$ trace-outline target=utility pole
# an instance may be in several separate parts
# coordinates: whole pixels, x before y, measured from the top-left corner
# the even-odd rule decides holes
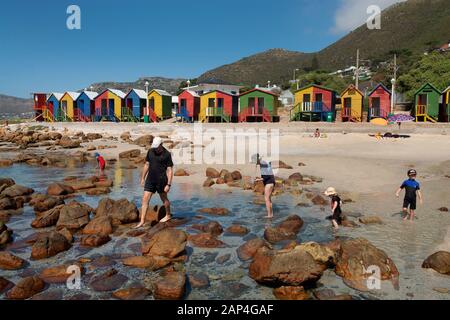
[[[359,58],[360,60],[359,53],[359,49],[357,49],[357,58],[356,62],[355,79],[355,83],[356,89],[359,89]]]
[[[397,76],[397,67],[396,54],[394,54],[394,68],[393,77],[391,81],[392,85],[391,105],[391,108],[390,113],[393,114],[394,112],[394,108],[396,99],[395,88]]]

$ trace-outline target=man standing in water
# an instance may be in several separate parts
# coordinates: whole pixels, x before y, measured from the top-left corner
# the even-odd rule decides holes
[[[141,178],[141,184],[144,188],[144,193],[142,201],[142,205],[140,219],[140,223],[134,228],[138,228],[144,225],[147,211],[150,201],[154,193],[158,193],[162,201],[166,211],[166,216],[158,222],[166,222],[171,219],[170,204],[168,197],[168,194],[170,190],[173,177],[173,164],[170,152],[162,146],[162,140],[159,136],[154,139],[150,149],[147,154],[146,159]]]
[[[256,169],[258,172],[258,166],[260,170],[260,178],[255,178],[255,182],[262,181],[264,186],[264,195],[267,213],[266,218],[270,219],[273,218],[273,206],[271,197],[274,190],[275,182],[275,177],[272,169],[271,162],[267,162],[263,160],[258,154],[252,156],[252,162],[255,163],[256,161]]]

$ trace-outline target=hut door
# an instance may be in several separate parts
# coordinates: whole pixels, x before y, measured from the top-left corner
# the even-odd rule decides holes
[[[180,102],[180,108],[179,112],[182,113],[186,112],[186,99],[181,99]]]
[[[53,113],[54,103],[53,102],[49,102],[48,104],[48,108],[51,113]]]
[[[107,99],[102,99],[101,102],[101,115],[107,115]]]
[[[208,104],[207,115],[212,115],[214,113],[215,103],[215,98],[209,98],[208,100]]]
[[[154,113],[155,104],[155,101],[154,97],[151,97],[149,101],[149,106]]]
[[[256,98],[252,97],[248,99],[248,106],[250,110],[249,110],[251,114],[254,114],[255,112],[255,99]]]
[[[109,99],[109,114],[110,116],[114,116],[114,99]]]
[[[351,115],[352,102],[352,98],[348,97],[346,98],[344,98],[344,114],[342,114],[346,117],[350,117]]]
[[[67,101],[62,101],[61,104],[61,108],[63,115],[66,115],[67,113]]]
[[[426,94],[420,94],[418,98],[418,105],[425,106],[427,106],[428,102],[428,95]]]
[[[79,101],[78,99],[78,104],[77,106],[80,111],[84,113],[85,109],[84,108],[85,101],[84,99],[80,99]]]
[[[373,97],[372,100],[372,116],[376,116],[376,117],[380,116],[380,97]]]
[[[322,110],[323,102],[323,97],[322,93],[318,93],[315,95],[314,110],[317,111],[324,111]]]
[[[264,99],[265,98],[262,97],[258,98],[258,109],[256,113],[260,115],[261,114],[263,114],[264,107],[265,107],[264,103]]]
[[[95,113],[95,101],[90,101],[90,115],[94,115]]]

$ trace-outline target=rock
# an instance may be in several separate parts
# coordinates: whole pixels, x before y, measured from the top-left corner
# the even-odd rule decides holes
[[[293,169],[293,167],[289,165],[288,165],[282,161],[281,160],[279,161],[274,161],[272,162],[272,166],[275,170],[276,168],[283,169]]]
[[[203,186],[204,187],[210,187],[214,185],[215,183],[213,179],[212,178],[208,178],[204,181]]]
[[[12,242],[12,237],[13,231],[8,228],[3,221],[0,221],[0,248],[8,243]]]
[[[131,136],[130,132],[124,132],[120,135],[120,139],[124,140],[125,142],[129,142],[131,138]]]
[[[109,179],[103,179],[105,180],[101,180],[94,182],[95,187],[98,188],[103,188],[112,187],[113,185],[113,180]]]
[[[73,241],[73,237],[72,233],[66,228],[64,228],[60,230],[57,232],[64,236],[69,243],[72,243]]]
[[[297,215],[291,215],[279,224],[277,226],[278,229],[282,229],[288,231],[288,232],[292,232],[296,234],[299,232],[302,227],[304,223],[302,219]]]
[[[13,210],[18,209],[17,207],[17,203],[13,199],[4,197],[6,198],[4,198],[0,199],[0,210],[8,210],[12,209]]]
[[[0,276],[0,296],[4,292],[10,289],[14,286],[14,284],[8,280]]]
[[[53,183],[49,185],[47,189],[47,194],[53,196],[57,196],[71,194],[75,192],[75,190],[70,186],[60,183]]]
[[[70,230],[78,230],[82,228],[89,223],[89,213],[93,210],[89,206],[76,202],[78,201],[73,201],[68,204],[64,205],[60,210],[59,218],[56,225],[57,229],[61,229],[66,228]]]
[[[15,184],[13,185],[8,187],[1,192],[1,196],[6,197],[14,198],[17,197],[29,195],[33,193],[34,191],[33,189],[20,185]]]
[[[226,183],[224,178],[220,177],[215,180],[215,184],[222,185],[220,184],[224,184]]]
[[[7,186],[5,187],[9,187],[15,184],[15,181],[14,180],[10,178],[0,177],[0,187]]]
[[[174,176],[189,176],[189,173],[184,169],[177,169],[174,174]]]
[[[245,190],[251,190],[253,189],[252,178],[249,176],[244,176],[242,180],[242,188]]]
[[[88,147],[87,145],[86,151],[95,151],[96,149],[97,148],[93,145],[89,145]]]
[[[381,224],[383,223],[380,217],[376,216],[363,216],[358,219],[360,223],[365,224]]]
[[[94,140],[101,139],[103,136],[101,134],[97,133],[87,133],[86,136],[87,139],[90,140]]]
[[[59,145],[63,148],[71,149],[72,148],[76,148],[80,147],[81,141],[79,140],[72,140],[70,137],[64,136],[59,140]]]
[[[189,274],[188,277],[189,282],[192,288],[196,288],[201,289],[209,287],[210,284],[208,276],[204,273],[192,273],[194,274]]]
[[[265,240],[257,238],[248,241],[239,247],[237,250],[238,257],[243,261],[251,260],[259,249],[263,247],[265,247],[270,248],[270,244],[265,241]]]
[[[141,136],[135,140],[134,139],[133,143],[142,147],[150,147],[153,141],[154,137],[151,135],[145,135]]]
[[[220,172],[213,168],[207,168],[206,171],[206,177],[211,178],[219,178],[220,176]]]
[[[8,167],[13,165],[13,161],[8,159],[0,159],[0,167]]]
[[[87,189],[95,188],[95,185],[93,180],[91,179],[75,179],[77,180],[72,180],[66,181],[66,185],[67,185],[71,187],[76,191]]]
[[[26,261],[8,252],[4,251],[0,251],[0,269],[7,270],[15,270],[20,269],[24,266],[25,262]]]
[[[283,287],[275,288],[273,291],[274,296],[278,299],[281,300],[306,300],[310,299],[310,295],[306,292],[302,286],[281,286]]]
[[[97,187],[95,188],[89,189],[86,191],[86,195],[95,196],[107,194],[111,192],[111,189],[107,187]]]
[[[189,235],[188,239],[191,244],[195,247],[206,248],[214,248],[225,247],[225,243],[224,243],[215,237],[208,233],[200,233],[202,234],[190,235]]]
[[[254,192],[262,195],[263,194],[264,194],[265,187],[262,181],[255,181],[253,186],[253,190]]]
[[[395,286],[398,279],[399,273],[393,261],[387,256],[385,252],[375,247],[367,240],[363,238],[359,238],[342,241],[341,242],[335,270],[336,274],[342,277],[347,285],[361,291],[368,291],[367,284],[367,278],[372,274],[370,270],[367,271],[370,266],[377,266],[380,270],[380,274],[381,280],[391,280]]]
[[[434,291],[445,294],[449,293],[449,289],[440,287],[436,287],[432,289],[434,290]],[[1,291],[1,278],[0,280],[0,293]]]
[[[444,212],[449,212],[449,209],[446,207],[442,207],[438,209],[439,211]]]
[[[322,275],[323,269],[313,258],[310,254],[302,250],[283,250],[277,251],[268,249],[263,247],[257,251],[249,268],[249,276],[259,283],[271,285],[278,284],[293,286],[300,286],[306,284],[315,283]]]
[[[212,207],[214,208],[204,208],[200,209],[197,211],[198,213],[207,214],[218,216],[225,216],[229,214],[230,213],[228,209],[224,208]]]
[[[295,247],[299,249],[307,252],[313,257],[315,261],[321,264],[328,266],[332,266],[336,263],[337,257],[337,253],[328,247],[314,242],[306,242],[308,243],[303,243]]]
[[[153,271],[156,270],[163,268],[167,266],[171,263],[171,260],[168,258],[160,256],[131,256],[133,257],[128,257],[124,259],[122,261],[124,265],[132,267],[149,269]]]
[[[233,180],[242,180],[242,174],[238,171],[233,171],[231,174]]]
[[[22,300],[27,299],[40,292],[44,290],[45,284],[43,280],[36,276],[32,276],[21,279],[6,295],[8,299],[18,300]]]
[[[187,239],[187,234],[183,231],[176,229],[170,228],[166,228],[152,235],[148,234],[142,238],[142,254],[152,256],[162,256],[168,258],[174,258],[181,254],[185,250]]]
[[[288,178],[288,180],[294,181],[299,182],[297,181],[301,181],[303,180],[303,176],[298,172],[291,174]]]
[[[296,233],[280,228],[274,227],[267,227],[264,232],[264,238],[269,242],[273,244],[281,241],[288,240],[296,239],[297,236]]]
[[[31,226],[34,228],[44,228],[56,225],[58,221],[60,214],[61,208],[62,210],[63,205],[61,205],[47,211],[40,213],[37,214],[36,218],[32,221]]]
[[[112,220],[112,225],[115,226],[136,222],[139,218],[139,211],[134,203],[130,202],[126,199],[121,199],[116,201],[108,198],[101,199],[95,212],[97,217],[102,216],[110,216]]]
[[[29,205],[33,207],[35,212],[44,212],[49,210],[57,206],[64,204],[64,199],[63,201],[62,197],[50,196],[43,194],[37,194],[33,195]]]
[[[216,259],[216,263],[220,264],[224,264],[226,262],[230,260],[231,256],[231,254],[227,254],[220,256]]]
[[[147,296],[151,294],[150,290],[144,287],[134,287],[136,288],[131,288],[116,290],[118,291],[113,292],[112,296],[117,299],[124,300],[144,300]]]
[[[43,269],[40,273],[39,276],[43,281],[50,284],[58,283],[66,283],[67,279],[74,273],[69,268],[73,265],[67,264],[63,264],[65,265],[60,265]],[[76,264],[80,269],[81,274],[85,273],[84,272],[84,268],[80,265]]]
[[[59,253],[68,250],[71,246],[70,244],[64,236],[56,232],[53,231],[42,235],[38,237],[37,241],[33,244],[32,248],[31,257],[34,260],[45,259],[54,256]]]
[[[33,300],[41,300],[54,301],[63,300],[63,290],[61,289],[58,289],[50,291],[45,291],[41,293],[35,295],[30,299]]]
[[[302,162],[299,162],[298,165],[298,166],[302,167],[300,166],[305,166],[307,165]]]
[[[323,206],[328,205],[328,201],[320,195],[315,195],[317,196],[314,196],[311,200],[314,205],[318,205]]]
[[[226,229],[226,233],[243,236],[249,233],[249,229],[243,226],[235,224],[232,225]]]
[[[90,286],[93,290],[101,292],[107,291],[111,291],[119,289],[122,285],[128,281],[127,277],[119,273],[116,269],[111,269],[96,277],[90,282]]]
[[[211,234],[213,236],[218,236],[222,234],[223,230],[222,226],[217,222],[213,221],[206,224],[196,224],[192,225],[192,228],[198,230],[202,232]]]
[[[111,222],[112,220],[110,216],[97,216],[86,225],[83,230],[82,233],[86,235],[108,235],[113,233],[113,228]]]
[[[450,275],[450,252],[444,251],[438,251],[425,259],[422,265],[422,268],[431,268],[436,271],[442,274]]]
[[[130,150],[119,153],[119,158],[122,159],[126,159],[135,158],[141,155],[141,150],[137,149],[132,149],[134,150]]]
[[[100,234],[96,234],[94,235],[90,235],[82,237],[81,241],[81,245],[83,246],[90,247],[98,247],[103,245],[110,241],[112,239],[107,235]]]
[[[344,227],[348,227],[352,228],[359,227],[359,225],[353,221],[347,219],[343,219],[341,222],[341,225]]]
[[[154,296],[157,299],[176,300],[180,299],[184,296],[186,283],[186,275],[181,272],[169,272],[163,279],[158,281],[155,283]]]

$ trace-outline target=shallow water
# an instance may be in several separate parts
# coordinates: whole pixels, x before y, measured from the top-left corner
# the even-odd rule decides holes
[[[365,237],[378,247],[386,251],[396,264],[400,272],[400,290],[394,290],[390,282],[383,282],[381,289],[368,293],[361,293],[347,287],[332,270],[327,270],[318,283],[319,287],[333,288],[337,294],[349,293],[360,299],[449,299],[450,295],[434,292],[433,287],[450,288],[449,278],[429,270],[425,270],[420,267],[422,262],[443,239],[445,229],[434,227],[444,223],[449,224],[449,217],[430,216],[427,224],[400,222],[398,216],[387,218],[384,225],[365,226],[354,229],[341,229],[335,234],[331,229],[329,221],[324,219],[327,213],[319,207],[298,207],[299,198],[287,193],[274,198],[275,224],[292,214],[298,214],[306,222],[297,239],[302,242],[310,241],[323,242],[333,240],[336,235],[343,237]],[[207,207],[224,207],[232,211],[228,217],[206,217],[201,220],[193,219],[187,224],[179,227],[190,232],[189,225],[210,220],[218,221],[224,229],[233,223],[239,223],[252,230],[246,237],[222,235],[218,238],[227,244],[226,248],[209,249],[193,248],[188,249],[189,258],[184,267],[187,273],[203,272],[209,276],[211,285],[208,289],[194,289],[188,288],[187,299],[273,299],[272,289],[256,284],[248,275],[248,263],[241,262],[237,256],[236,249],[246,240],[256,236],[262,237],[265,228],[269,223],[263,219],[265,212],[264,206],[253,204],[254,196],[253,192],[230,188],[203,188],[186,183],[177,183],[176,179],[170,195],[174,216],[192,218],[197,215],[196,210]],[[41,268],[57,265],[83,257],[96,258],[103,256],[111,257],[110,261],[100,266],[94,263],[87,264],[87,272],[82,278],[82,290],[69,290],[63,285],[51,285],[47,291],[62,289],[65,299],[81,293],[100,299],[111,299],[110,293],[98,293],[89,288],[89,281],[92,277],[113,267],[130,279],[121,287],[125,288],[135,283],[150,284],[158,277],[158,273],[122,266],[119,254],[140,254],[140,239],[122,236],[114,236],[110,242],[99,248],[90,249],[80,248],[78,243],[74,244],[73,248],[49,259],[38,261],[30,261],[30,246],[12,251],[32,264],[24,270],[14,271],[2,271],[2,275],[14,282],[22,276],[37,273]],[[23,165],[15,165],[10,168],[0,169],[0,176],[13,178],[17,183],[33,188],[37,192],[45,192],[47,185],[68,176],[88,177],[97,173],[91,162],[80,166],[69,162],[68,168],[38,167]],[[122,169],[124,163],[117,162],[107,171],[107,175],[114,180],[114,186],[108,197],[115,199],[126,198],[133,201],[140,207],[142,189],[139,184],[140,169]],[[30,207],[26,206],[22,215],[12,217],[7,225],[14,230],[15,242],[35,232],[30,226],[35,214]],[[95,197],[80,195],[76,199],[95,207],[101,197]],[[216,258],[230,253],[230,259],[222,265],[215,262]],[[362,210],[357,204],[348,205],[349,210]],[[152,199],[151,204],[159,204],[159,199]]]

